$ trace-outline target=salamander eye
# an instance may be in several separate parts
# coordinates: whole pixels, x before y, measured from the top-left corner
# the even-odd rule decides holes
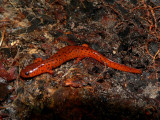
[[[28,76],[29,74],[29,72],[24,72],[26,73],[24,74]]]

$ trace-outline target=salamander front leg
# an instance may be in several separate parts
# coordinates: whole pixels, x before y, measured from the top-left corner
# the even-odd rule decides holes
[[[42,58],[38,58],[34,60],[34,64],[35,63],[43,61]]]
[[[52,70],[47,70],[47,74],[48,73],[52,75],[54,74],[54,71]]]

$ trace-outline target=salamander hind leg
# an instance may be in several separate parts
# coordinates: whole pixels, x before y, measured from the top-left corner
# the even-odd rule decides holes
[[[82,44],[83,47],[90,47],[86,44]]]
[[[75,64],[79,63],[84,57],[80,58],[77,58],[75,62],[73,63]]]

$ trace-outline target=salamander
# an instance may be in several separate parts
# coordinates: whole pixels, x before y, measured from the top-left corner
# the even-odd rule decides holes
[[[83,59],[83,58],[88,57],[96,59],[98,61],[103,64],[108,66],[109,67],[119,70],[132,73],[142,74],[142,70],[140,69],[133,68],[126,66],[125,65],[114,62],[108,59],[104,56],[95,50],[89,47],[87,47],[89,46],[85,44],[81,46],[67,46],[62,48],[55,54],[51,57],[45,60],[43,60],[40,58],[36,59],[35,62],[27,66],[23,69],[21,70],[20,75],[21,77],[26,78],[30,78],[39,75],[43,73],[48,73],[52,74],[54,73],[53,69],[72,59],[77,58],[77,59],[76,63]]]

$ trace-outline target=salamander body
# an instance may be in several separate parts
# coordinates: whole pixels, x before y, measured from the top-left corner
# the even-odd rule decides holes
[[[112,61],[108,59],[104,56],[96,51],[90,48],[86,45],[81,45],[83,46],[68,46],[60,49],[58,52],[48,59],[44,60],[40,59],[40,58],[35,61],[35,62],[27,66],[21,71],[20,76],[24,78],[30,78],[39,75],[43,73],[48,73],[53,74],[53,69],[72,59],[77,58],[77,62],[86,57],[94,58],[95,59],[103,64],[108,66],[109,67],[119,70],[127,72],[142,74],[142,70],[134,68],[129,67]]]

